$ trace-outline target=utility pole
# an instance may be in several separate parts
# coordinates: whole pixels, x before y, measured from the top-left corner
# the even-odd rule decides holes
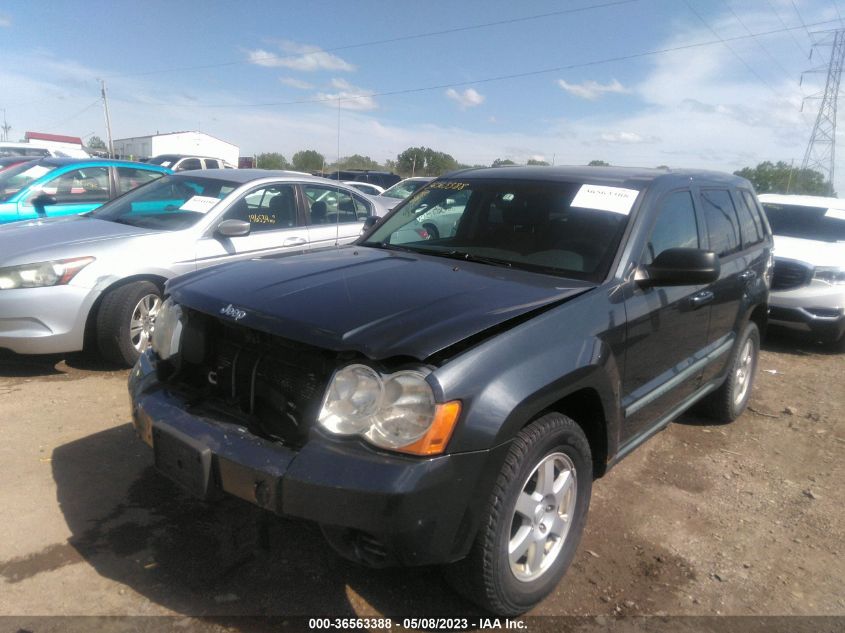
[[[109,155],[110,158],[114,158],[114,152],[112,134],[110,121],[110,117],[106,93],[105,84],[104,80],[100,80],[101,84],[101,93],[103,101],[107,132]]]
[[[802,169],[810,169],[819,171],[827,176],[829,192],[832,196],[835,165],[835,147],[837,104],[840,81],[845,61],[845,29],[839,29],[829,33],[813,46],[832,46],[830,59],[826,68],[827,77],[823,94],[813,95],[807,98],[821,98],[821,104],[802,163]],[[825,68],[821,67],[807,72],[823,72]]]
[[[3,112],[3,123],[2,127],[3,135],[3,141],[8,141],[8,133],[12,128],[8,124],[6,120],[6,111],[4,107]]]

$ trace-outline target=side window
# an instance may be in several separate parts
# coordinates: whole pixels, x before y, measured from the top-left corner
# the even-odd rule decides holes
[[[737,191],[735,196],[734,196],[743,248],[756,244],[762,241],[763,236],[758,223],[758,219],[749,207],[741,194]]]
[[[701,195],[710,243],[710,248],[720,257],[727,256],[740,250],[741,246],[739,225],[735,209],[728,190],[721,190],[710,189],[702,190]]]
[[[661,204],[653,230],[645,247],[641,263],[648,266],[662,252],[670,248],[699,248],[700,244],[692,196],[689,191],[678,191],[667,195]]]
[[[202,169],[202,165],[200,159],[194,158],[189,158],[183,160],[179,162],[176,168],[177,171],[196,170]]]
[[[41,188],[41,192],[54,196],[58,204],[65,204],[105,202],[109,200],[109,179],[107,167],[89,167],[69,171],[45,183]]]
[[[205,168],[208,169],[215,169],[220,168],[220,166],[219,162],[215,159],[206,159],[204,160],[205,164]]]
[[[360,222],[367,218],[371,213],[371,205],[360,198],[356,196],[352,196],[352,200],[354,205],[354,212],[356,217],[354,222]]]
[[[118,181],[120,192],[124,193],[153,180],[160,178],[163,174],[155,171],[124,167],[117,167]]]
[[[223,220],[234,219],[250,222],[252,232],[269,231],[290,228],[299,226],[297,215],[294,189],[292,185],[274,185],[254,190],[237,200],[224,215]]]
[[[741,195],[750,212],[752,219],[755,225],[761,241],[765,239],[766,231],[761,209],[753,194],[744,190],[740,190]]]

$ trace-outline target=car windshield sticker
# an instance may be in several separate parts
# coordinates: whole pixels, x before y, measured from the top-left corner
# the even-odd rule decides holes
[[[628,215],[639,192],[640,191],[616,187],[583,184],[571,203],[571,207],[576,207],[603,211],[607,211],[624,215]]]
[[[179,210],[197,212],[205,214],[216,204],[219,202],[219,199],[212,197],[195,195],[189,199],[181,206]]]
[[[836,219],[845,220],[845,209],[830,208],[825,212],[825,217],[833,218]]]

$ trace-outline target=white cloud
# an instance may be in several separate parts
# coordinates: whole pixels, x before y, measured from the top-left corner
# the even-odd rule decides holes
[[[339,92],[330,93],[320,92],[315,95],[316,99],[324,100],[326,104],[334,108],[340,107],[342,109],[361,111],[373,110],[379,107],[375,100],[371,95],[372,91],[357,87],[342,79],[334,79],[331,82],[331,86]]]
[[[294,78],[288,77],[282,77],[278,79],[282,84],[286,85],[302,90],[309,90],[314,88],[314,85],[305,81]]]
[[[605,132],[600,135],[600,141],[610,144],[637,144],[656,143],[660,141],[659,137],[651,136],[644,136],[635,132],[621,131],[615,132]]]
[[[557,83],[562,89],[577,97],[589,100],[595,100],[605,94],[612,93],[620,94],[631,92],[615,79],[605,85],[592,80],[587,80],[580,84],[571,84],[560,78]]]
[[[462,92],[457,91],[450,87],[445,93],[447,97],[456,102],[462,110],[465,109],[478,106],[485,101],[485,97],[472,88],[468,88]]]
[[[253,64],[266,67],[284,67],[299,71],[310,72],[324,70],[354,72],[355,67],[336,55],[326,52],[315,46],[288,41],[282,41],[278,44],[284,54],[278,55],[262,49],[248,51],[248,61]]]
[[[11,27],[12,23],[10,18],[6,15],[0,14],[0,27]]]

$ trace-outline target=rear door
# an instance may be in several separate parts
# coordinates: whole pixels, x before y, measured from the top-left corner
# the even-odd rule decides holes
[[[312,248],[324,248],[349,243],[360,235],[364,220],[373,213],[373,205],[360,196],[349,191],[328,185],[305,183],[301,185],[304,200],[307,206],[306,215],[308,226],[309,241]]]
[[[674,409],[697,389],[702,371],[700,360],[706,347],[711,308],[710,289],[705,285],[642,287],[634,282],[630,297],[626,300],[627,330],[622,402],[625,419],[623,442],[648,431],[650,426]],[[648,265],[665,249],[677,247],[700,248],[703,229],[694,205],[693,192],[687,188],[666,193],[658,203],[658,211],[638,263],[641,268]]]

